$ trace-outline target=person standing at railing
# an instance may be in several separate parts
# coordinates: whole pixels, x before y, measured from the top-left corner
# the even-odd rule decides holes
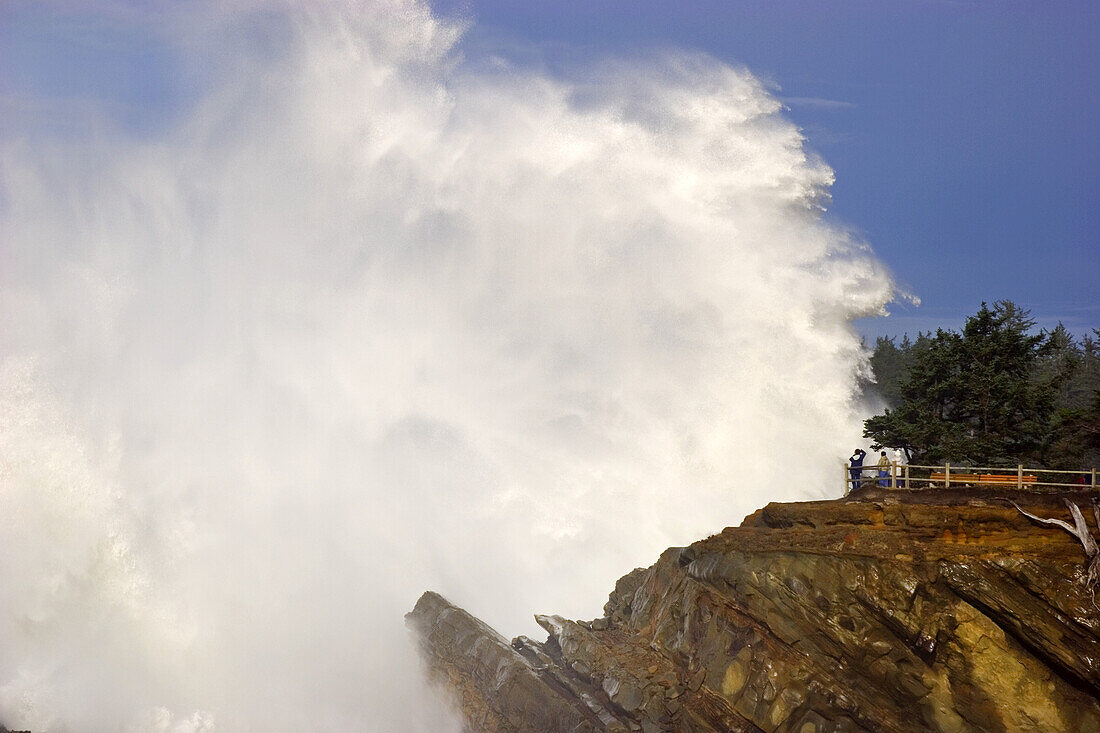
[[[901,449],[894,449],[893,454],[893,467],[895,479],[895,486],[901,486],[903,482],[901,481],[902,474],[903,454]],[[903,487],[908,490],[908,484]]]
[[[885,488],[889,486],[890,461],[885,450],[882,450],[877,464],[878,472],[878,487]]]
[[[863,462],[866,456],[866,452],[858,447],[849,459],[850,464],[851,492],[861,488],[861,483],[863,467]]]

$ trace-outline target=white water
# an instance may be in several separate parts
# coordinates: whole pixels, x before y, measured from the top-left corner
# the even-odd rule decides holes
[[[427,703],[402,617],[423,589],[434,588],[510,635],[531,632],[534,611],[595,618],[616,578],[670,546],[713,533],[769,501],[839,494],[839,463],[858,439],[861,424],[852,402],[864,358],[849,320],[880,311],[892,294],[888,276],[866,248],[820,218],[832,177],[759,81],[712,59],[688,54],[600,64],[581,85],[493,60],[462,58],[457,27],[406,1],[242,4],[232,11],[197,4],[133,22],[130,33],[166,36],[187,62],[206,68],[200,97],[178,122],[150,136],[121,132],[86,99],[75,113],[101,120],[90,126],[9,125],[0,142],[0,723],[37,732],[446,730],[445,712]]]

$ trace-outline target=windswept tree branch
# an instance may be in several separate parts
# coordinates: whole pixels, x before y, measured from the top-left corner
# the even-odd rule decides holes
[[[1029,518],[1038,522],[1058,526],[1074,536],[1080,541],[1089,560],[1086,565],[1086,571],[1081,581],[1084,587],[1091,593],[1093,606],[1100,612],[1100,607],[1096,600],[1096,588],[1100,581],[1100,551],[1083,515],[1078,506],[1067,499],[1064,500],[1073,517],[1076,526],[1074,527],[1059,519],[1038,517],[1022,509],[1012,501],[1012,505],[1020,512]],[[1094,516],[1100,529],[1100,507],[1094,498],[1092,504]]]
[[[1054,518],[1043,518],[1030,513],[1022,509],[1014,502],[1010,502],[1022,514],[1031,519],[1041,523],[1059,526],[1080,540],[1080,537],[1074,527],[1062,520]]]
[[[1096,542],[1092,535],[1083,515],[1078,506],[1067,499],[1063,500],[1070,510],[1076,526],[1076,530],[1075,534],[1081,542],[1084,547],[1087,557],[1092,558],[1097,554],[1098,550]]]

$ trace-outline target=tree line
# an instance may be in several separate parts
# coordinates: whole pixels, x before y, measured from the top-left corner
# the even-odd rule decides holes
[[[901,448],[911,463],[930,465],[948,462],[981,466],[1013,466],[1020,462],[1030,466],[1069,470],[1100,465],[1100,328],[1078,339],[1061,326],[1036,332],[1028,312],[1010,301],[998,301],[967,318],[961,332],[939,329],[910,338],[878,337],[870,356],[875,382],[867,387],[886,403],[885,411],[864,421],[864,437],[872,439],[875,451],[883,447]]]

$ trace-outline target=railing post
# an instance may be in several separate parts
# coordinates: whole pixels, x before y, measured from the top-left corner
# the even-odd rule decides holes
[[[908,464],[905,464],[904,469],[904,485],[906,490],[910,490],[909,466]]]
[[[1023,486],[1023,464],[1018,464],[1017,479],[1017,486],[1018,490],[1022,490]]]
[[[897,489],[897,462],[891,462],[890,471],[890,489]]]
[[[842,462],[843,473],[844,477],[844,495],[846,496],[850,492],[851,488],[849,484],[850,477],[848,464],[846,462]]]
[[[950,488],[950,463],[945,461],[945,488]]]
[[[1096,477],[1097,473],[1095,466],[1091,470],[1091,486],[1093,490],[1097,490],[1097,481]]]

